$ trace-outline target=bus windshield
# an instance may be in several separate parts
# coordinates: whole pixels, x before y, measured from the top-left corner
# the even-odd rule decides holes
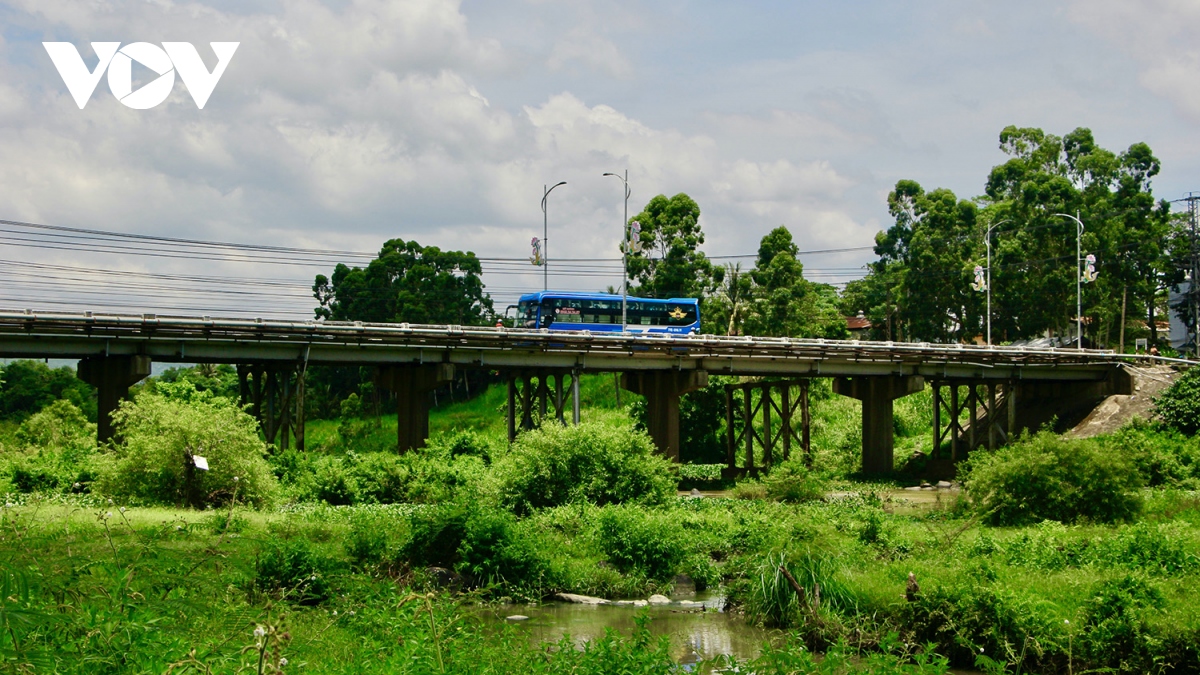
[[[518,307],[517,319],[519,327],[530,328],[537,328],[537,324],[538,304],[530,301],[520,301]]]

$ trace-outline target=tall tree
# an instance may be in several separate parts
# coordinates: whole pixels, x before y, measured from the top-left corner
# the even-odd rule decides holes
[[[1090,130],[1081,127],[1060,138],[1037,129],[1007,128],[1001,132],[1001,148],[1012,158],[991,170],[984,199],[1011,221],[1012,232],[1004,236],[993,277],[993,297],[1001,306],[994,319],[1010,337],[1032,336],[1046,330],[1063,333],[1075,322],[1076,260],[1076,222],[1056,214],[1078,215],[1085,225],[1081,255],[1096,254],[1099,278],[1083,290],[1083,313],[1093,338],[1106,343],[1115,335],[1119,343],[1123,341],[1125,317],[1132,308],[1151,316],[1160,284],[1163,245],[1169,211],[1165,204],[1156,204],[1151,191],[1151,178],[1158,173],[1160,164],[1147,145],[1138,142],[1119,155],[1098,146]]]
[[[780,226],[768,233],[761,241],[755,268],[749,274],[754,283],[752,293],[753,300],[745,319],[745,332],[752,335],[773,336],[842,338],[847,335],[844,320],[836,306],[836,290],[827,285],[811,283],[803,277],[803,266],[797,257],[799,251],[787,227]]]
[[[493,305],[481,282],[481,264],[473,252],[443,251],[435,246],[423,247],[415,241],[392,239],[384,244],[378,257],[363,268],[338,264],[330,278],[317,274],[312,290],[319,305],[314,312],[318,318],[341,321],[396,322],[467,325],[487,324],[493,314]]]
[[[752,300],[753,282],[751,276],[742,270],[740,263],[725,265],[723,277],[715,292],[706,299],[701,307],[706,332],[727,335],[742,335],[743,325]]]
[[[916,181],[900,180],[888,198],[889,211],[895,220],[894,225],[878,237],[875,249],[880,258],[872,269],[885,276],[897,301],[899,318],[903,327],[903,339],[940,342],[965,340],[979,334],[982,318],[982,302],[970,289],[976,244],[973,235],[976,228],[977,208],[971,201],[959,200],[950,190],[940,189],[927,193]]]
[[[630,291],[639,295],[658,298],[681,297],[701,297],[713,291],[723,277],[723,268],[715,267],[698,248],[705,240],[699,221],[701,208],[687,194],[680,193],[670,198],[660,194],[651,199],[642,212],[630,220],[640,222],[641,229],[638,249],[628,252],[628,271],[631,280],[635,280],[638,285]]]

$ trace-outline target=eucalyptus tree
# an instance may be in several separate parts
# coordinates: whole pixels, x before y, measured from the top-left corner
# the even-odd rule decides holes
[[[316,317],[332,320],[476,325],[489,322],[493,315],[493,304],[482,283],[480,262],[473,252],[445,251],[433,246],[423,247],[418,242],[393,239],[384,244],[377,258],[363,268],[337,265],[331,276],[317,275],[312,290],[319,305],[315,310]]]
[[[657,298],[680,297],[702,297],[712,292],[723,277],[724,269],[713,265],[699,248],[706,241],[699,220],[701,207],[684,192],[669,198],[661,194],[651,199],[642,211],[630,220],[641,224],[637,247],[627,252],[629,277],[638,284],[631,292],[644,296]]]

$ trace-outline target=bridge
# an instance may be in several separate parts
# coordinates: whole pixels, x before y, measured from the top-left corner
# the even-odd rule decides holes
[[[310,364],[376,366],[377,384],[393,392],[397,400],[399,451],[422,446],[428,434],[429,393],[464,369],[500,371],[508,382],[508,436],[552,418],[564,422],[569,401],[573,422],[579,423],[578,375],[599,372],[621,373],[622,387],[646,397],[648,430],[660,452],[676,461],[679,455],[679,401],[682,394],[707,386],[709,374],[763,378],[726,387],[729,470],[750,473],[770,464],[777,451],[787,457],[793,445],[808,453],[808,382],[813,378],[833,378],[833,392],[862,401],[863,471],[890,472],[893,464],[893,400],[933,386],[934,450],[949,444],[952,458],[985,443],[992,447],[1021,430],[1035,428],[1059,411],[1092,404],[1110,394],[1131,394],[1130,378],[1120,366],[1126,357],[1112,351],[778,338],[569,332],[481,327],[280,320],[17,310],[0,310],[0,358],[79,358],[78,375],[98,389],[98,437],[103,442],[114,435],[109,416],[134,383],[149,375],[151,362],[236,364],[243,401],[260,420],[267,440],[287,448],[289,435],[304,449],[304,371]]]

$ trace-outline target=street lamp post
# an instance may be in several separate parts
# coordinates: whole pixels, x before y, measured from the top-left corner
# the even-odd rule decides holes
[[[623,176],[608,171],[602,176],[612,176],[622,180],[624,187],[624,217],[622,229],[622,245],[623,267],[622,292],[622,332],[627,332],[627,285],[628,273],[627,269],[628,227],[628,202],[631,192],[628,183],[628,170],[626,169]]]
[[[1068,214],[1058,213],[1053,215],[1073,219],[1077,224],[1077,267],[1076,274],[1077,296],[1077,337],[1078,343],[1077,348],[1082,350],[1081,309],[1081,293],[1082,273],[1080,267],[1082,261],[1081,252],[1081,237],[1084,230],[1084,226],[1078,212],[1074,217]]]
[[[544,195],[540,205],[543,211],[544,221],[543,248],[543,262],[544,284],[544,291],[548,291],[548,228],[547,205],[548,195],[554,189],[567,183],[562,181],[548,188],[544,184]]]
[[[985,235],[985,243],[987,251],[987,270],[986,287],[987,303],[986,340],[988,347],[992,346],[991,335],[991,304],[990,300],[991,292],[991,250],[990,237],[993,229],[1001,224],[1010,223],[1011,219],[1004,219],[989,226]]]

